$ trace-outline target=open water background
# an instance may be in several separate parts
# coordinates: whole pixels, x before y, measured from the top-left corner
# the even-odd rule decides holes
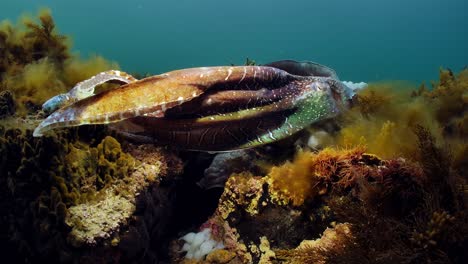
[[[186,67],[238,64],[243,64],[247,56],[261,63],[284,59],[311,60],[333,67],[343,80],[368,81],[395,79],[418,82],[437,78],[439,67],[448,67],[455,71],[459,71],[468,64],[468,0],[330,0],[323,1],[309,0],[159,0],[81,0],[77,1],[61,0],[0,0],[0,20],[7,19],[15,22],[23,13],[36,14],[41,7],[50,8],[60,32],[73,38],[73,49],[85,57],[96,53],[119,63],[123,71],[155,74]]]

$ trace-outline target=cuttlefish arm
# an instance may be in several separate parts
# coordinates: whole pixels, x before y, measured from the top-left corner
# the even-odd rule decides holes
[[[50,113],[58,109],[71,104],[75,102],[94,95],[95,87],[101,84],[112,81],[125,84],[133,82],[137,80],[137,79],[127,73],[121,71],[115,70],[108,71],[102,72],[84,81],[80,82],[73,87],[69,92],[55,96],[45,102],[42,106],[42,110],[47,113]]]
[[[105,124],[117,122],[137,116],[144,116],[163,117],[167,110],[196,98],[211,89],[221,89],[240,86],[244,89],[244,83],[250,85],[249,89],[254,89],[260,86],[270,87],[272,84],[276,85],[286,81],[289,76],[285,71],[270,67],[247,66],[229,67],[222,67],[210,67],[194,68],[174,71],[140,80],[85,98],[58,110],[46,118],[35,130],[33,135],[37,137],[49,130],[56,128],[78,126],[88,124]]]

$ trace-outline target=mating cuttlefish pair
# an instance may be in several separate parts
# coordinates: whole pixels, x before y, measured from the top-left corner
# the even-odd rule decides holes
[[[39,137],[45,132],[52,129],[90,124],[109,124],[120,133],[135,141],[172,145],[189,150],[223,151],[255,147],[285,138],[316,122],[333,117],[348,107],[353,91],[339,80],[334,70],[316,63],[285,60],[258,66],[237,66],[203,67],[178,70],[138,80],[127,74],[119,71],[109,71],[101,73],[78,84],[66,94],[57,95],[46,102],[43,106],[44,111],[52,113],[34,130],[34,136]],[[94,87],[107,81],[118,81],[124,85],[94,95]]]

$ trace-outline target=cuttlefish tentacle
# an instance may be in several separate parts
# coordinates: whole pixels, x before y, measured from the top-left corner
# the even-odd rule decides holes
[[[236,67],[207,67],[179,70],[155,76],[132,82],[114,89],[105,91],[94,96],[90,96],[58,110],[45,119],[34,131],[34,136],[41,136],[44,132],[54,128],[77,126],[87,124],[105,124],[117,122],[136,116],[146,116],[163,117],[166,110],[194,99],[209,90],[238,89],[245,89],[245,83],[251,90],[260,87],[270,88],[286,83],[290,75],[282,70],[270,67],[246,66]]]
[[[42,106],[43,111],[49,113],[54,111],[67,105],[69,105],[75,102],[94,95],[95,87],[99,85],[110,81],[114,81],[122,83],[130,83],[136,81],[137,79],[127,73],[121,71],[113,70],[102,72],[84,81],[80,82],[73,87],[69,92],[55,96],[45,102]]]

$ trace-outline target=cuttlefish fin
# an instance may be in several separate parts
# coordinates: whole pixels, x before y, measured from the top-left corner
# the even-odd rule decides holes
[[[266,64],[263,66],[268,66],[277,68],[285,71],[289,73],[294,75],[305,76],[330,77],[334,79],[338,80],[338,76],[334,70],[326,66],[322,65],[318,63],[308,61],[300,62],[292,60],[280,60],[282,61],[277,61]]]
[[[75,102],[94,95],[95,87],[101,84],[112,81],[121,83],[126,84],[137,81],[137,79],[127,73],[121,71],[115,70],[111,70],[102,72],[94,76],[75,85],[69,92],[55,96],[45,102],[42,106],[43,112],[50,113],[60,108],[62,108]]]

